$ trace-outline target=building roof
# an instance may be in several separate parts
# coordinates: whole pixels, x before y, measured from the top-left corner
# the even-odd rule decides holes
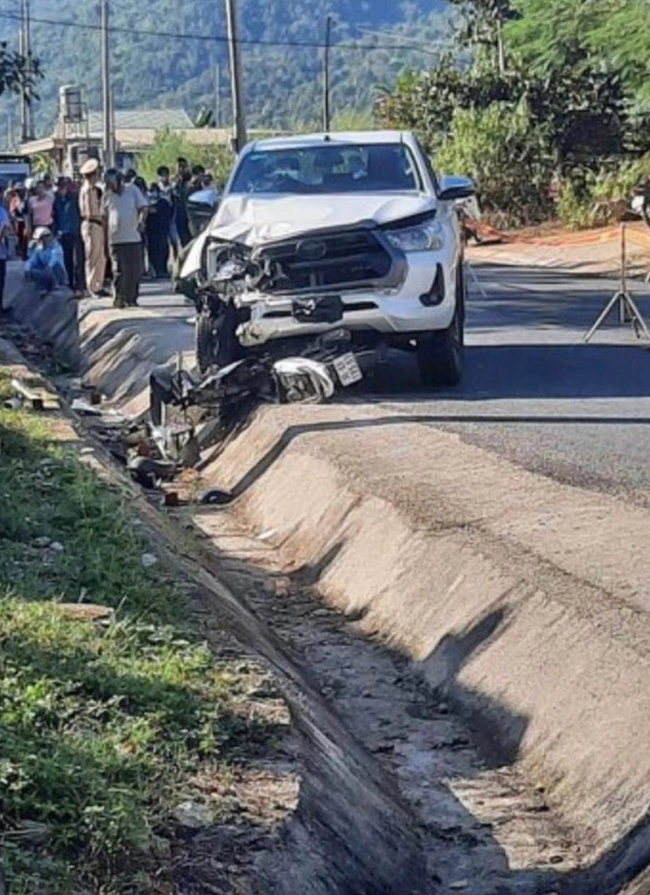
[[[127,152],[135,152],[145,150],[153,146],[159,131],[152,128],[123,128],[117,127],[115,134],[117,150]],[[190,128],[172,131],[182,136],[187,143],[196,146],[206,146],[229,145],[232,131],[225,129],[206,128],[202,129]],[[22,144],[19,150],[20,154],[26,156],[49,152],[66,144],[63,138],[50,136]],[[102,134],[90,132],[88,140],[82,135],[71,138],[69,142],[84,143],[100,147],[102,140]]]
[[[122,122],[126,120],[128,124],[132,119],[122,117],[122,113],[116,113],[116,148],[122,152],[140,152],[153,146],[160,128],[141,123],[137,126],[124,126]],[[195,128],[190,121],[178,128],[170,127],[173,132],[182,136],[187,143],[197,147],[214,146],[229,146],[233,132],[228,128]],[[56,149],[62,150],[66,143],[61,134],[56,134],[22,144],[19,149],[19,153],[24,156],[51,152]],[[84,131],[68,138],[68,144],[86,144],[98,148],[102,148],[101,115],[96,118],[100,124],[100,131],[94,131],[91,125],[87,138]],[[277,134],[276,131],[256,129],[249,132],[250,140],[255,141]],[[125,113],[130,116],[136,114],[145,120],[150,120],[146,116],[158,114],[157,112]],[[183,113],[187,122],[189,118]]]
[[[25,157],[38,154],[50,152],[55,148],[56,144],[55,140],[51,136],[22,143],[19,147],[18,151],[20,155]]]
[[[115,110],[115,131],[143,129],[157,131],[169,128],[176,130],[193,129],[194,124],[188,114],[182,109],[160,109],[156,110],[145,109],[141,110]],[[93,135],[102,133],[103,127],[103,114],[99,112],[89,112],[89,132]]]

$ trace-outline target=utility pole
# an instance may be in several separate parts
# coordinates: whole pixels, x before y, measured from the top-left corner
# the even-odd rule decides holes
[[[229,49],[230,71],[234,127],[233,140],[235,151],[239,153],[247,142],[245,113],[243,103],[243,94],[240,46],[238,36],[238,25],[235,4],[236,0],[225,0],[226,8]]]
[[[27,140],[27,104],[26,87],[22,84],[20,98],[20,109],[21,141]],[[19,44],[18,51],[20,56],[26,59],[25,32],[25,27],[26,17],[25,10],[26,0],[20,0],[20,15]]]
[[[324,55],[323,80],[323,127],[326,134],[330,131],[331,120],[330,103],[330,53],[332,20],[332,16],[328,14],[326,26],[326,35]]]
[[[217,60],[214,67],[215,91],[215,127],[220,129],[221,123],[221,66],[219,60]]]
[[[104,168],[114,167],[115,162],[115,149],[112,122],[112,98],[110,78],[109,35],[109,0],[101,0],[101,61],[102,95],[103,139]]]
[[[502,78],[505,74],[506,63],[505,58],[505,50],[503,32],[503,21],[499,16],[496,21],[497,60],[497,68],[499,74]]]
[[[30,81],[33,72],[31,46],[30,0],[20,0],[19,54],[26,60],[24,75]],[[30,84],[23,84],[21,91],[21,138],[23,142],[33,139],[33,114],[31,105]]]

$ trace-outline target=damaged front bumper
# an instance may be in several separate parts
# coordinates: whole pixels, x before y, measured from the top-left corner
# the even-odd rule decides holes
[[[388,337],[403,336],[447,328],[452,320],[455,303],[455,283],[458,254],[450,240],[435,250],[405,253],[390,242],[379,227],[359,226],[325,233],[311,233],[299,238],[252,247],[220,241],[214,237],[206,237],[200,255],[201,269],[194,275],[214,314],[218,312],[219,301],[237,308],[236,338],[241,346],[248,349],[276,340],[318,335],[340,326],[352,332],[367,331]],[[199,260],[196,250],[188,269],[194,269]]]
[[[423,252],[409,257],[409,263],[403,280],[397,288],[372,288],[338,293],[314,291],[311,295],[299,294],[274,295],[259,289],[241,292],[236,298],[236,306],[248,309],[247,320],[239,325],[237,332],[238,341],[245,347],[255,347],[277,339],[314,336],[342,326],[351,332],[372,332],[390,338],[447,328],[452,320],[455,304],[455,267],[439,254]]]

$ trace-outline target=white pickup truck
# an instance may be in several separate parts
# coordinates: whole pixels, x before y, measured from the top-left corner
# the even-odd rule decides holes
[[[250,144],[242,151],[226,187],[216,215],[191,248],[181,270],[181,280],[191,282],[197,299],[197,354],[201,370],[224,365],[246,353],[339,329],[348,331],[354,344],[366,347],[381,343],[416,351],[422,379],[425,385],[454,385],[461,379],[466,288],[461,235],[455,203],[474,194],[473,184],[464,177],[438,177],[415,136],[409,132],[382,131],[322,134],[271,139]]]

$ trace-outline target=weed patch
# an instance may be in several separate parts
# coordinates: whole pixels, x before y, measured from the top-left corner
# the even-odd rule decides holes
[[[145,568],[141,558],[150,549],[132,520],[122,498],[103,484],[66,444],[66,434],[53,438],[50,417],[0,409],[0,832],[3,860],[12,895],[56,895],[160,892],[161,845],[173,838],[172,809],[191,791],[190,778],[199,774],[227,775],[243,750],[249,754],[268,740],[270,731],[241,709],[246,686],[214,661],[208,648],[197,640],[185,592],[157,567]],[[81,619],[67,611],[68,604],[99,604],[113,612]],[[216,799],[207,806],[218,820],[221,805]]]

